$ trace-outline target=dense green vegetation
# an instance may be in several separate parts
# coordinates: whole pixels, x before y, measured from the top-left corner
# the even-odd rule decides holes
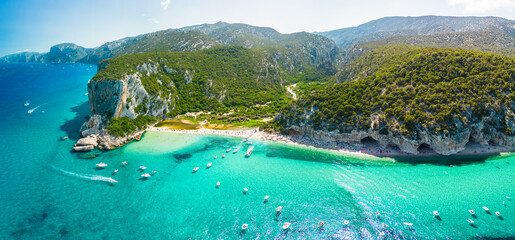
[[[112,118],[108,127],[107,126],[107,131],[111,134],[122,137],[128,134],[144,129],[149,125],[157,122],[158,120],[157,118],[148,116],[138,116],[137,118],[131,119],[127,117],[117,118]]]
[[[282,112],[281,123],[286,126],[302,122],[310,123],[315,129],[334,130],[349,132],[353,130],[365,130],[372,128],[383,134],[390,132],[417,139],[422,131],[445,135],[455,134],[461,128],[485,119],[486,116],[496,115],[486,123],[491,124],[496,130],[511,135],[515,132],[511,125],[515,118],[514,112],[515,90],[515,59],[477,52],[462,50],[406,47],[407,46],[390,46],[377,49],[357,59],[352,67],[356,81],[352,81],[332,86],[314,92],[302,98],[288,109]],[[310,108],[315,109],[310,118],[306,120],[306,113],[310,114]]]

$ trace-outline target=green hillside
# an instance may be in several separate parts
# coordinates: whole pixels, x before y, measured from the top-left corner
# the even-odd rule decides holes
[[[514,113],[515,87],[515,59],[491,54],[462,50],[408,47],[404,46],[389,46],[377,49],[353,61],[354,81],[338,84],[305,96],[281,113],[280,123],[286,127],[299,124],[307,124],[316,129],[332,131],[336,130],[347,133],[353,130],[376,130],[383,134],[391,133],[413,139],[417,139],[422,131],[445,136],[453,135],[483,120],[493,129],[511,136],[514,132],[515,117]]]

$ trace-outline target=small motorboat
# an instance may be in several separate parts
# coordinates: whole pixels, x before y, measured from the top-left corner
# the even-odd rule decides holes
[[[122,165],[127,165],[129,163],[125,161],[120,163],[124,164]]]
[[[282,211],[282,206],[278,206],[276,209],[276,213],[277,211],[278,213]]]
[[[229,152],[233,149],[231,148],[230,148],[225,151],[228,152]]]
[[[206,168],[210,168],[212,164],[211,162],[207,164]]]
[[[238,152],[238,151],[240,148],[239,147],[237,148],[232,152],[234,153]]]
[[[68,136],[65,136],[61,137],[61,140],[65,140],[69,138]]]
[[[246,194],[248,190],[247,188],[243,188],[243,193]]]
[[[220,186],[220,182],[219,181],[216,183],[216,187],[219,187]]]
[[[438,212],[439,211],[433,211],[433,215],[437,217],[439,217],[440,216]]]
[[[114,173],[116,173],[120,170],[116,169],[115,168]]]
[[[380,224],[384,227],[388,228],[390,226],[384,223]]]
[[[248,141],[248,137],[247,137],[243,140],[241,141],[243,142],[247,142]]]
[[[24,106],[29,106],[30,104],[27,100],[24,104]]]
[[[511,199],[511,197],[507,196],[506,197],[507,199]]]
[[[102,162],[99,163],[95,165],[98,166],[96,167],[103,168],[108,166],[108,165]]]
[[[291,225],[291,223],[287,222],[285,222],[282,227],[284,230],[288,229]]]
[[[495,214],[500,217],[501,215],[499,211],[496,211]]]
[[[475,215],[475,214],[474,210],[468,210],[471,215]]]
[[[471,223],[469,224],[474,224],[474,221],[470,219],[467,219],[467,222]]]
[[[242,230],[246,230],[248,228],[248,224],[243,224],[242,226]]]
[[[269,195],[266,195],[264,198],[265,201],[268,201],[269,197]]]
[[[223,153],[222,158],[225,158],[225,154],[224,155]]]
[[[145,173],[140,176],[146,178],[148,178],[152,176],[148,173]]]
[[[252,145],[254,143],[250,142],[246,142],[247,145]]]
[[[254,147],[250,147],[247,151],[245,155],[246,157],[250,157],[250,156],[252,152]]]
[[[405,222],[402,224],[409,226],[413,226],[413,223]]]
[[[144,169],[148,168],[142,165],[138,168],[141,170],[146,170]]]
[[[351,222],[349,220],[344,220],[344,225],[347,225]]]
[[[485,206],[481,207],[486,211],[489,212],[490,211],[489,208],[488,208]]]
[[[199,167],[195,167],[193,170],[193,172],[194,174],[197,170],[198,172]]]
[[[319,221],[318,226],[318,228],[324,227],[322,226],[327,222],[323,221]]]

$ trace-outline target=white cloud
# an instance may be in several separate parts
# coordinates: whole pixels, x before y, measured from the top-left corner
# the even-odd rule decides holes
[[[463,11],[467,13],[482,13],[490,11],[499,9],[510,10],[515,10],[515,0],[446,0],[449,6],[458,6],[463,7]]]
[[[148,21],[154,24],[158,24],[160,22],[155,18],[149,18]]]
[[[170,4],[171,0],[164,0],[159,3],[163,6],[163,10],[166,10],[167,9],[169,4]]]

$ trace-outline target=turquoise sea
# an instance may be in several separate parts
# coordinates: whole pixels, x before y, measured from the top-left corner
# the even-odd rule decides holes
[[[0,157],[2,164],[0,175],[0,239],[365,239],[462,239],[515,238],[515,154],[490,157],[402,159],[360,159],[336,155],[326,152],[251,139],[255,148],[250,158],[244,158],[247,145],[241,144],[242,138],[149,132],[140,141],[112,151],[81,154],[69,151],[79,136],[78,129],[89,113],[86,92],[87,81],[96,73],[96,66],[76,64],[0,64],[0,119],[2,130],[0,141]],[[142,180],[139,165],[147,166],[145,172],[158,171],[150,179]],[[220,158],[226,149],[242,145],[240,152],[227,154],[225,159]],[[289,231],[282,231],[283,222],[292,222]],[[104,170],[94,169],[99,162],[108,163]],[[246,232],[240,230],[243,223],[250,224]],[[317,228],[318,221],[327,221],[323,228]],[[431,213],[437,210],[442,219],[435,218]],[[476,218],[470,215],[468,209],[476,210]],[[282,213],[277,215],[275,209],[282,205]],[[264,195],[271,195],[268,203],[263,201]],[[473,219],[476,225],[470,225],[466,219]],[[128,161],[128,166],[121,167],[121,161]],[[484,212],[483,206],[490,208],[491,213]],[[211,168],[205,169],[208,162],[214,163]],[[200,167],[197,173],[192,173],[193,167]],[[495,216],[496,211],[501,212],[502,218]],[[221,187],[215,187],[218,180]],[[249,188],[246,195],[243,188]]]

